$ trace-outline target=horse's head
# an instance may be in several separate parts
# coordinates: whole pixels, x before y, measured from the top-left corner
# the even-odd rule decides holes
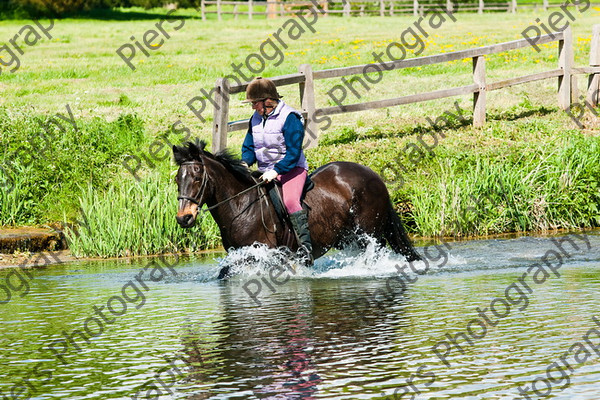
[[[176,182],[178,186],[178,194],[179,206],[176,218],[180,226],[184,228],[188,228],[194,225],[199,209],[205,202],[210,193],[208,174],[205,167],[205,161],[204,152],[205,142],[198,141],[195,143],[188,142],[185,146],[173,146],[173,151],[175,160],[179,167],[176,177]]]

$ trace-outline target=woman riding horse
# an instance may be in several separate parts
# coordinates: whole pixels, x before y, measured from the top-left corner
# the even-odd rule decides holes
[[[308,265],[313,265],[312,247],[309,229],[307,212],[301,207],[301,196],[306,181],[308,165],[302,147],[304,136],[304,128],[301,114],[282,101],[274,83],[269,79],[258,77],[247,86],[245,103],[252,103],[252,107],[255,111],[250,120],[250,125],[242,147],[242,160],[249,165],[257,163],[258,171],[262,172],[261,180],[268,182],[277,179],[282,183],[282,189],[283,201],[300,242],[298,252]]]
[[[173,148],[175,160],[179,166],[176,178],[179,204],[177,221],[184,229],[193,226],[201,207],[206,204],[220,230],[224,248],[228,250],[251,245],[255,243],[263,243],[272,248],[285,246],[295,251],[300,245],[291,239],[288,225],[278,218],[268,196],[241,160],[235,158],[226,150],[213,154],[205,150],[206,142],[198,141]],[[332,248],[340,248],[364,234],[371,235],[383,246],[387,242],[395,252],[404,255],[408,261],[419,260],[420,256],[414,249],[391,203],[389,193],[383,180],[370,168],[351,162],[332,162],[317,169],[310,177],[315,187],[307,192],[303,202],[309,207],[308,220],[312,242],[312,256],[316,259]]]

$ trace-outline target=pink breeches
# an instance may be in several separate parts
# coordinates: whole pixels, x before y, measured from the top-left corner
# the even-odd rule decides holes
[[[295,167],[289,172],[278,177],[282,184],[283,200],[287,211],[291,214],[302,210],[300,200],[305,182],[307,177],[307,171],[301,167]]]

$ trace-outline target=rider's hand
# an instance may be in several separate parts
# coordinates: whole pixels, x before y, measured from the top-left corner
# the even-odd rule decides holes
[[[274,169],[271,169],[262,174],[261,179],[262,180],[266,182],[270,182],[276,178],[277,178],[278,174]]]

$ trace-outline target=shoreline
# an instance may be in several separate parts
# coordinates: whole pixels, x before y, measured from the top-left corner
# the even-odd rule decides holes
[[[77,257],[72,255],[68,249],[55,251],[30,252],[0,253],[0,270],[12,268],[41,268],[53,265],[60,265],[75,262],[118,260],[131,260],[173,255],[194,257],[192,256],[226,252],[223,247],[211,248],[192,253],[166,253],[147,255],[138,255],[123,257]],[[514,239],[527,236],[542,237],[548,237],[571,233],[600,232],[600,227],[587,229],[558,229],[541,232],[510,232],[495,234],[466,237],[460,237],[448,236],[440,237],[412,236],[411,239],[414,243],[416,247],[421,247],[433,241],[461,242],[465,241],[503,239]]]

